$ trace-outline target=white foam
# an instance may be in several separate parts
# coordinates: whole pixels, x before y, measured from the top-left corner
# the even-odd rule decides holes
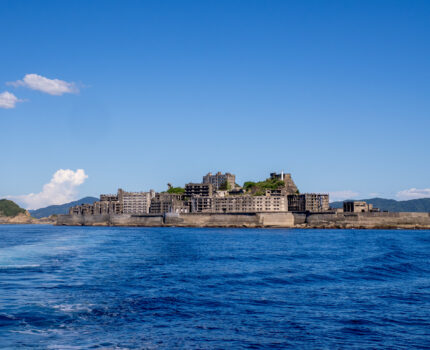
[[[35,268],[40,267],[40,264],[24,264],[20,265],[0,265],[0,269],[20,269],[31,268]]]
[[[57,305],[51,305],[52,308],[65,312],[80,312],[85,311],[89,312],[93,309],[90,308],[94,305],[92,304],[87,305],[81,304],[59,304]]]

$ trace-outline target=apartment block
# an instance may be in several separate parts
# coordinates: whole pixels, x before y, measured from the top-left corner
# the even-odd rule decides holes
[[[323,212],[329,210],[329,195],[327,194],[306,193],[304,194],[293,194],[287,196],[288,200],[288,205],[289,211],[298,212]]]
[[[210,197],[195,197],[191,199],[191,210],[194,212],[206,212],[223,213],[232,212],[230,213],[239,212],[267,212],[288,211],[288,206],[287,197],[253,196],[246,195],[244,196]]]
[[[184,201],[182,195],[178,194],[161,193],[157,193],[151,200],[149,211],[150,214],[154,214],[177,213],[187,213],[190,211],[188,202]]]
[[[203,176],[203,179],[202,183],[207,184],[212,184],[215,191],[216,190],[222,189],[224,188],[222,187],[227,187],[223,189],[232,189],[235,187],[235,175],[228,173],[223,174],[220,172],[215,173],[217,174],[208,173],[207,175]]]
[[[213,189],[213,185],[210,183],[187,183],[185,187],[185,195],[186,197],[199,196],[212,196],[214,193]]]
[[[120,189],[118,191],[118,199],[121,208],[121,212],[125,214],[145,214],[149,213],[150,206],[151,204],[151,200],[155,194],[153,191],[147,192],[127,192]]]

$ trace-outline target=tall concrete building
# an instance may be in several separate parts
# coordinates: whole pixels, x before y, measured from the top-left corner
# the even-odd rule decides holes
[[[213,185],[209,183],[198,184],[196,183],[190,183],[185,185],[185,195],[186,197],[199,196],[209,196],[211,197],[214,193],[213,189]]]
[[[127,192],[120,189],[118,191],[118,200],[120,204],[122,214],[148,214],[151,203],[151,200],[155,194],[153,191],[147,192]]]
[[[186,197],[199,196],[212,196],[214,193],[213,189],[213,185],[210,183],[187,183],[185,187],[185,195]]]
[[[220,172],[215,173],[217,174],[208,173],[207,175],[203,176],[203,180],[202,183],[207,184],[212,184],[214,189],[214,190],[218,190],[224,187],[226,183],[227,184],[226,188],[223,189],[233,189],[235,186],[235,175],[228,173],[223,174]]]

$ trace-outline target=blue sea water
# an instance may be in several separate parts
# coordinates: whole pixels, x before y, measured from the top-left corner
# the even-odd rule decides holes
[[[0,348],[73,349],[261,349],[294,348],[307,349],[430,348],[430,231],[382,230],[199,229],[195,228],[121,228],[22,226],[2,225],[0,229]]]

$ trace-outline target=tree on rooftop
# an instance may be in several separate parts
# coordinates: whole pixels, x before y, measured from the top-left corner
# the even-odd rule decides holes
[[[169,187],[169,190],[168,188],[167,193],[174,194],[183,194],[185,193],[185,189],[180,187]]]

